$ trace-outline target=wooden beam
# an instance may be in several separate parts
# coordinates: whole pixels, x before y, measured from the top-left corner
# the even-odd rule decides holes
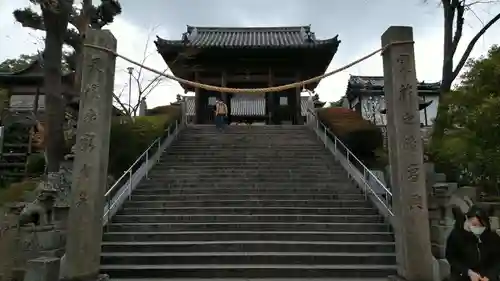
[[[301,90],[302,90],[300,86],[299,86],[295,88],[295,106],[294,111],[295,123],[298,125],[303,125],[303,121],[301,110]],[[297,82],[301,80],[301,74],[298,70],[296,73],[295,81],[297,81]]]
[[[202,105],[201,97],[200,88],[196,87],[194,88],[195,94],[195,123],[198,124],[202,123],[201,117]],[[198,72],[195,72],[195,82],[199,82],[200,79],[199,74]]]
[[[268,92],[270,93],[267,93],[267,110],[268,120],[268,124],[274,124],[274,111],[275,113],[274,107],[275,109],[274,103],[275,105],[274,99],[274,95],[272,92]],[[268,70],[268,78],[267,76],[268,87],[272,87],[275,83],[274,79],[274,75],[272,67],[269,67]]]
[[[221,82],[221,87],[226,87],[227,85],[227,76],[226,71],[222,71],[221,74],[221,79],[220,84]],[[220,93],[221,95],[221,97],[225,104],[227,105],[229,104],[228,101],[227,93]]]

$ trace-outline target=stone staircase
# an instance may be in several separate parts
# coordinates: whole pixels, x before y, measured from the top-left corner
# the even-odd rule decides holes
[[[224,134],[219,133],[211,126],[191,126],[186,129],[150,173],[150,179],[143,182],[113,219],[103,237],[102,272],[110,275],[112,279],[203,279],[214,278],[235,279],[277,279],[304,278],[381,279],[395,273],[395,245],[392,230],[359,190],[350,183],[345,172],[309,130],[303,126],[230,126]]]

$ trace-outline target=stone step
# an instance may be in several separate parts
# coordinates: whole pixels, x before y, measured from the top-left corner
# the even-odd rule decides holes
[[[219,161],[212,159],[204,159],[203,162],[190,162],[186,160],[178,161],[174,161],[170,159],[161,158],[160,162],[154,165],[153,171],[158,171],[172,169],[185,170],[187,169],[192,171],[197,170],[246,170],[250,169],[261,170],[275,169],[280,170],[300,169],[309,172],[313,175],[315,170],[319,171],[327,169],[333,171],[346,171],[332,159],[328,161],[312,161],[305,159],[293,161],[293,162],[281,160],[273,162],[270,162],[271,159],[265,160],[248,160],[243,161],[239,160],[223,161],[219,159]]]
[[[218,264],[233,265],[256,264],[276,265],[285,264],[319,264],[332,265],[337,264],[348,265],[365,264],[390,265],[396,263],[396,258],[394,253],[345,253],[339,252],[335,253],[315,252],[269,252],[209,252],[189,253],[155,252],[151,253],[145,252],[107,252],[101,254],[101,264],[112,265],[125,265],[129,264],[140,265],[178,265],[201,264]]]
[[[390,227],[386,224],[382,223],[328,223],[298,222],[240,222],[236,223],[230,222],[226,223],[218,222],[184,223],[186,222],[174,223],[161,223],[157,222],[139,223],[117,223],[113,222],[108,229],[112,232],[152,232],[156,231],[160,232],[205,231],[293,231],[320,231],[343,232],[376,232],[389,231]]]
[[[312,135],[312,132],[308,129],[304,127],[298,128],[277,128],[267,127],[259,128],[255,127],[249,128],[245,128],[242,126],[230,126],[225,128],[225,131],[222,133],[216,130],[215,127],[211,128],[189,128],[184,131],[184,135],[228,135],[237,134],[252,135],[265,134],[288,135],[298,135],[296,134],[305,135]]]
[[[324,145],[318,144],[316,140],[313,141],[309,140],[293,140],[287,139],[279,140],[244,141],[224,139],[225,140],[201,141],[189,140],[178,142],[167,148],[169,151],[178,150],[185,150],[191,148],[198,150],[229,150],[236,151],[244,149],[255,150],[303,151],[321,152],[325,150]]]
[[[243,125],[230,125],[225,128],[227,133],[227,131],[241,131],[245,132],[262,131],[270,131],[275,130],[280,132],[291,131],[295,132],[300,131],[304,132],[307,131],[307,127],[304,125],[253,125],[249,126]],[[190,124],[185,130],[188,132],[193,132],[208,131],[220,134],[220,132],[216,130],[215,126],[213,124],[201,125],[200,124],[192,125]]]
[[[194,176],[226,177],[236,177],[234,178],[249,176],[256,176],[271,177],[273,176],[280,177],[284,176],[289,177],[305,177],[312,178],[310,177],[335,176],[347,176],[346,172],[342,171],[330,171],[327,169],[320,170],[313,173],[308,171],[301,171],[301,169],[276,170],[272,169],[268,169],[267,171],[261,170],[260,171],[251,169],[236,171],[225,171],[221,170],[217,171],[209,171],[197,170],[193,169],[193,171],[186,170],[182,171],[173,171],[166,169],[164,170],[155,170],[150,173],[151,176],[156,176],[160,177],[173,176],[183,177]]]
[[[311,242],[307,241],[171,241],[151,242],[147,242],[102,242],[102,252],[178,252],[182,253],[205,252],[261,252],[265,251],[276,252],[324,252],[328,253],[345,252],[357,253],[364,252],[395,253],[395,242],[348,242],[326,241]]]
[[[256,172],[269,171],[271,167],[273,171],[278,173],[283,172],[288,172],[294,165],[267,167],[259,165],[249,166],[234,166],[230,163],[226,166],[208,165],[204,163],[192,163],[192,165],[174,165],[161,162],[154,166],[154,171],[163,172],[191,172],[195,173],[202,172],[224,172],[228,173],[246,171],[252,171]],[[345,173],[345,170],[339,165],[325,165],[324,163],[318,164],[311,163],[311,165],[301,167],[297,166],[300,171],[313,175],[319,171],[327,171],[339,173]]]
[[[305,153],[301,155],[284,154],[282,155],[274,155],[264,152],[258,155],[227,153],[223,154],[195,153],[190,154],[188,153],[173,155],[175,154],[162,154],[159,163],[178,164],[182,164],[186,161],[194,161],[191,163],[203,163],[205,166],[219,163],[224,164],[224,163],[255,164],[267,164],[271,168],[277,167],[281,164],[283,164],[294,167],[298,167],[319,162],[338,165],[335,159],[329,155],[325,154],[319,154]]]
[[[327,178],[319,178],[315,177],[311,178],[297,178],[281,176],[282,177],[266,177],[252,176],[236,178],[228,177],[198,177],[194,176],[189,178],[163,177],[165,178],[152,177],[147,181],[151,184],[163,183],[168,185],[173,184],[190,184],[203,185],[208,182],[216,182],[221,185],[228,184],[236,187],[241,185],[261,183],[261,184],[265,184],[286,183],[291,181],[305,185],[320,183],[327,184],[344,183],[347,179],[343,177],[332,176]]]
[[[276,173],[271,170],[266,172],[251,172],[253,171],[228,173],[222,172],[213,173],[200,171],[191,173],[190,172],[174,173],[166,171],[154,171],[149,174],[149,178],[153,177],[155,181],[164,180],[169,181],[173,179],[177,180],[186,179],[202,179],[210,181],[216,181],[219,179],[231,179],[235,180],[247,178],[260,178],[260,182],[266,179],[278,179],[299,180],[307,180],[311,178],[319,178],[325,180],[340,180],[338,179],[347,180],[347,173],[324,171],[312,174],[294,170],[286,171],[288,172]]]
[[[352,200],[353,199],[365,199],[365,195],[362,194],[360,190],[355,187],[347,185],[347,186],[341,188],[337,187],[324,188],[318,187],[320,188],[303,187],[279,188],[270,187],[266,188],[252,187],[244,187],[208,188],[204,187],[200,188],[195,187],[175,188],[162,187],[159,183],[154,189],[151,185],[146,188],[143,184],[134,191],[134,195],[179,195],[183,194],[187,195],[202,194],[220,195],[221,194],[263,194],[261,195],[270,194],[302,194],[306,193],[311,194],[331,194],[339,198]]]
[[[251,135],[241,134],[228,134],[223,135],[203,134],[199,135],[184,136],[179,138],[173,145],[181,145],[186,142],[192,143],[201,142],[208,144],[212,144],[216,145],[221,143],[236,144],[234,145],[243,144],[253,145],[251,144],[282,143],[286,140],[290,140],[291,145],[299,146],[301,145],[306,146],[310,145],[319,147],[322,144],[316,140],[318,139],[312,136],[306,135],[300,135],[260,134]]]
[[[271,157],[282,158],[292,158],[301,157],[306,158],[333,157],[326,154],[326,151],[323,153],[318,150],[313,151],[311,150],[293,150],[263,149],[240,149],[236,150],[226,149],[196,150],[187,148],[185,149],[167,150],[163,155],[163,157],[176,156],[177,158],[194,156],[205,157],[229,157],[244,156],[247,158],[267,158]]]
[[[29,154],[26,152],[13,152],[11,153],[7,152],[5,153],[0,153],[0,156],[3,157],[25,157]]]
[[[329,207],[314,207],[314,203],[303,203],[304,207],[297,207],[296,202],[278,201],[274,204],[270,200],[269,203],[261,203],[257,200],[252,201],[244,200],[251,203],[246,204],[242,201],[235,203],[224,201],[208,201],[205,206],[201,203],[185,203],[182,207],[178,207],[181,201],[127,201],[124,205],[125,208],[168,208],[172,214],[182,213],[189,214],[197,213],[216,214],[267,214],[280,213],[299,214],[302,212],[305,214],[334,214],[340,208],[373,208],[370,202],[356,201],[331,201]],[[199,208],[195,205],[202,205]],[[190,204],[196,206],[187,206]],[[196,202],[202,202],[201,200]],[[261,205],[266,204],[266,206]]]
[[[151,178],[140,183],[136,190],[149,189],[169,189],[173,190],[178,189],[183,189],[187,190],[196,189],[235,189],[237,188],[243,190],[251,188],[252,189],[270,189],[268,190],[277,189],[290,189],[288,190],[304,189],[313,191],[317,189],[318,191],[327,189],[331,192],[340,193],[345,191],[349,193],[360,192],[354,185],[346,181],[322,182],[305,183],[299,182],[274,182],[270,183],[248,182],[243,183],[239,182],[205,182],[201,184],[197,183],[167,183],[160,181],[155,181]]]
[[[304,125],[292,125],[288,124],[276,125],[268,125],[260,124],[258,125],[253,125],[249,126],[245,125],[230,125],[226,127],[226,130],[243,131],[247,132],[248,131],[256,131],[275,130],[279,130],[280,132],[288,130],[297,131],[304,131],[308,128]],[[215,128],[214,124],[204,124],[206,125],[198,124],[189,124],[185,131],[201,131],[205,130],[209,131],[209,130],[214,132],[219,133]]]
[[[114,278],[164,278],[167,276],[178,278],[285,278],[311,278],[336,277],[340,278],[344,277],[357,278],[369,277],[370,278],[377,277],[381,278],[396,274],[396,267],[392,265],[290,265],[244,264],[233,265],[217,264],[203,264],[199,265],[195,264],[183,265],[143,265],[125,264],[123,265],[105,265],[101,266],[101,272],[106,273]]]
[[[26,165],[27,164],[23,162],[13,163],[4,163],[0,162],[0,167],[18,168],[24,168]]]
[[[304,200],[308,201],[321,200],[332,200],[332,203],[341,202],[349,203],[360,206],[365,206],[366,202],[364,196],[361,194],[354,195],[338,194],[296,193],[292,194],[288,193],[268,194],[254,193],[249,194],[181,194],[175,195],[171,194],[167,195],[158,194],[152,195],[132,194],[131,201],[212,201],[223,200],[227,201],[240,200],[240,201],[249,200],[271,201],[282,200]],[[224,205],[222,201],[220,205]]]
[[[303,278],[210,278],[210,281],[303,281]],[[149,278],[145,279],[137,278],[128,278],[124,279],[118,278],[113,278],[113,281],[207,281],[207,278],[167,278],[169,279],[161,278]],[[307,278],[308,281],[387,281],[387,277],[385,278],[332,278],[326,277],[324,278]]]
[[[283,143],[287,140],[289,141],[288,146],[281,147],[281,149],[289,150],[298,149],[303,149],[324,148],[324,146],[315,139],[311,138],[286,136],[282,137],[246,137],[224,138],[180,138],[168,148],[184,147],[189,146],[197,147],[201,144],[209,146],[206,148],[239,148],[237,147],[267,148],[274,145]]]
[[[284,222],[325,223],[384,223],[384,218],[379,215],[291,215],[287,214],[257,215],[239,215],[235,214],[231,215],[208,215],[204,214],[188,215],[163,215],[165,214],[154,215],[134,214],[119,212],[119,214],[114,216],[111,221],[114,223],[182,223],[233,223],[237,224],[242,223],[250,223],[263,222],[267,223],[274,222],[280,223]]]
[[[124,208],[120,210],[120,214],[133,215],[213,215],[254,215],[252,216],[266,215],[285,214],[290,216],[294,215],[296,216],[300,215],[304,216],[309,215],[337,215],[341,216],[354,215],[362,216],[367,215],[379,215],[378,211],[374,208],[368,207],[329,207],[330,202],[320,201],[313,202],[305,201],[300,201],[301,205],[294,202],[263,202],[241,201],[230,201],[224,202],[224,207],[219,209],[213,206],[220,205],[220,201],[216,202],[204,201],[179,201],[177,202],[169,202],[169,207],[161,207],[157,208],[151,207],[129,207],[138,204],[125,203]],[[255,208],[249,208],[250,205]],[[170,207],[179,207],[177,208],[168,208]],[[237,208],[230,208],[232,206]]]
[[[217,137],[221,138],[234,136],[255,137],[265,137],[263,136],[271,137],[294,136],[310,137],[314,137],[314,133],[309,131],[293,130],[237,130],[233,128],[228,130],[223,133],[218,132],[214,130],[198,131],[187,131],[180,137]]]
[[[282,241],[333,242],[394,242],[393,233],[389,231],[373,232],[366,231],[358,232],[306,231],[243,231],[178,231],[162,232],[158,231],[152,232],[145,232],[141,231],[131,232],[122,232],[108,231],[103,234],[103,242],[138,242],[193,241]]]

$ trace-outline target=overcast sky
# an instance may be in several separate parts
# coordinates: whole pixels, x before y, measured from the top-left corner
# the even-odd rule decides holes
[[[414,27],[417,75],[419,80],[433,82],[439,80],[442,60],[442,10],[434,3],[424,5],[422,0],[256,0],[249,1],[235,0],[120,0],[124,11],[109,28],[118,40],[118,52],[135,60],[142,61],[144,49],[150,33],[147,65],[160,70],[166,69],[166,64],[156,52],[153,42],[156,35],[169,39],[180,39],[182,33],[186,31],[186,25],[211,26],[265,26],[310,25],[320,40],[338,35],[342,42],[330,65],[329,70],[340,67],[380,47],[380,35],[391,25],[408,25]],[[15,22],[12,16],[12,10],[30,5],[28,0],[0,0],[0,61],[23,54],[30,54],[43,49],[42,33],[33,31]],[[382,75],[382,58],[378,55],[369,60],[322,81],[316,90],[322,99],[328,101],[338,100],[344,93],[349,75]],[[175,99],[176,94],[183,93],[181,88],[176,82],[165,82],[148,97],[148,107],[167,104]],[[496,24],[478,43],[473,53],[475,57],[485,54],[491,44],[500,44],[500,24]],[[459,53],[463,51],[467,42],[481,28],[482,22],[469,12]],[[131,65],[118,59],[115,92],[127,87],[128,76],[125,69]],[[485,5],[474,9],[479,18],[488,19],[500,11],[500,6]],[[147,74],[146,80],[152,78],[154,74]],[[126,93],[122,101],[128,102]],[[134,95],[137,89],[133,86],[132,91]]]

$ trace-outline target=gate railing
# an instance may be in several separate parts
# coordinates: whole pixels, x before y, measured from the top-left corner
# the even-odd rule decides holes
[[[329,128],[319,120],[313,106],[312,101],[308,101],[307,123],[316,134],[320,140],[324,143],[325,147],[333,154],[347,172],[350,178],[354,180],[364,193],[366,197],[370,199],[375,205],[381,214],[385,216],[391,224],[394,215],[392,208],[392,193],[369,168],[364,165],[361,160],[357,158],[343,142],[331,132]]]
[[[159,162],[161,156],[165,149],[170,146],[177,137],[181,131],[186,125],[185,110],[181,114],[181,118],[167,128],[164,135],[154,140],[151,144],[107,191],[105,195],[105,202],[103,220],[103,226],[110,222],[111,219],[126,200],[130,199],[131,195],[142,179],[148,178],[149,172],[155,164]]]

